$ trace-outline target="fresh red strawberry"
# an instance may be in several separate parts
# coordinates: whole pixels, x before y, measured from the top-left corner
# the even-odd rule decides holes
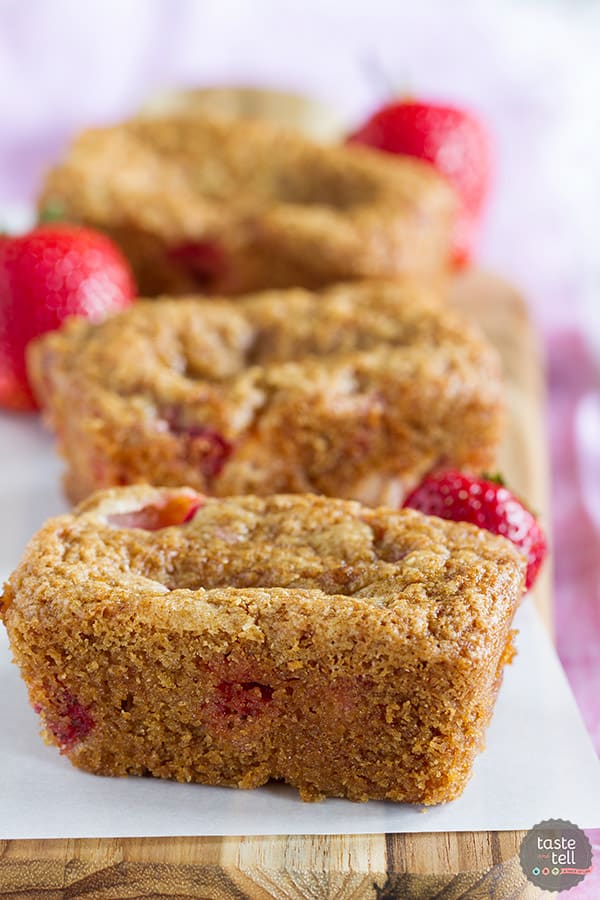
[[[407,100],[400,100],[389,104],[377,111],[357,130],[349,136],[348,142],[364,144],[390,153],[412,156],[430,163],[452,184],[459,198],[460,204],[455,226],[453,256],[455,264],[463,265],[469,261],[475,244],[482,213],[489,189],[492,166],[491,141],[483,124],[471,113],[453,106]]]
[[[526,590],[532,586],[546,554],[547,546],[545,537],[535,517],[501,482],[479,479],[457,471],[446,471],[429,476],[406,498],[404,505],[428,514],[451,520],[468,522],[511,540],[527,556]]]
[[[66,317],[76,315],[97,320],[130,304],[135,295],[135,285],[128,265],[120,252],[106,236],[88,229],[72,225],[55,223],[40,226],[21,236],[3,238],[0,242],[0,406],[11,409],[34,409],[36,404],[26,377],[25,349],[31,339],[41,334],[58,328]]]

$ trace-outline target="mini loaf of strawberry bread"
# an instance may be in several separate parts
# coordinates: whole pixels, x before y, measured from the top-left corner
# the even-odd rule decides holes
[[[40,201],[40,208],[108,232],[129,257],[142,295],[191,293],[199,290],[229,294],[289,286],[319,287],[334,282],[367,277],[393,277],[408,272],[435,278],[447,268],[455,200],[450,188],[431,166],[407,157],[391,159],[371,148],[319,145],[304,137],[263,122],[233,121],[185,116],[179,119],[135,120],[114,127],[84,132],[75,142],[65,160],[49,173]]]
[[[433,300],[426,289],[409,284],[369,282],[341,286],[316,295],[302,290],[267,293],[231,301],[188,299],[141,302],[99,325],[78,320],[30,345],[29,375],[68,464],[66,488],[72,500],[80,500],[95,489],[141,482],[175,486],[186,484],[209,494],[314,492],[396,506],[425,473],[442,466],[480,471],[492,466],[501,430],[502,406],[498,358],[475,330],[454,313]]]
[[[308,495],[208,499],[188,489],[157,489],[141,486],[99,492],[72,513],[50,520],[33,539],[6,587],[0,606],[14,655],[49,743],[57,744],[75,766],[103,775],[145,775],[249,788],[280,779],[296,787],[305,801],[335,796],[359,800],[374,798],[430,804],[454,799],[463,790],[490,720],[504,665],[513,658],[511,623],[523,590],[525,561],[509,541],[473,526],[425,516],[413,510],[370,509],[355,502]]]

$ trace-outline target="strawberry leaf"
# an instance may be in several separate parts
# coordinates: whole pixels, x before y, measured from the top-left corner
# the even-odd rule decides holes
[[[481,476],[482,479],[489,482],[494,483],[502,487],[507,487],[506,481],[502,475],[498,472],[494,473],[487,473],[483,472]]]
[[[51,201],[43,207],[39,214],[38,221],[40,223],[46,223],[64,220],[66,217],[64,207],[56,201]]]

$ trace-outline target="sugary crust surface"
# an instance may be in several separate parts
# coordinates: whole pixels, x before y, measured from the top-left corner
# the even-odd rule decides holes
[[[525,562],[510,542],[473,527],[424,516],[412,510],[370,509],[357,503],[308,495],[201,499],[188,489],[156,489],[140,486],[97,493],[71,514],[50,520],[32,540],[5,589],[0,607],[14,653],[49,742],[58,744],[75,765],[103,775],[150,774],[182,780],[251,788],[277,778],[296,786],[304,799],[338,796],[432,803],[453,799],[463,790],[491,714],[503,666],[512,657],[510,625],[523,588]]]
[[[432,167],[406,157],[389,158],[369,148],[321,145],[267,123],[184,117],[144,121],[136,120],[111,128],[85,131],[74,143],[66,159],[49,173],[40,201],[40,208],[54,207],[69,218],[109,231],[130,257],[143,295],[188,293],[200,289],[231,294],[267,288],[295,286],[316,287],[345,280],[375,276],[395,276],[409,271],[433,277],[446,268],[454,205],[452,193]]]
[[[242,493],[314,492],[394,505],[426,472],[444,465],[480,471],[493,466],[502,424],[501,383],[497,356],[474,328],[436,301],[427,289],[408,283],[366,282],[340,286],[318,294],[305,291],[269,292],[232,301],[191,299],[144,301],[98,326],[76,320],[31,345],[29,360],[31,380],[68,463],[67,491],[77,501],[97,488],[141,482],[190,486],[220,496]]]

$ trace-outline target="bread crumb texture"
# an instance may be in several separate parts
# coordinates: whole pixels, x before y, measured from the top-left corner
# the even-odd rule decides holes
[[[478,472],[493,469],[504,420],[499,357],[474,327],[443,305],[431,289],[409,282],[367,282],[342,285],[320,293],[301,290],[267,292],[235,300],[179,299],[141,302],[98,325],[77,319],[32,343],[29,350],[29,376],[67,462],[66,490],[72,500],[79,501],[96,489],[138,483],[178,486],[184,484],[214,495],[312,492],[398,507],[404,494],[431,470],[450,467]]]
[[[150,296],[198,291],[240,293],[268,288],[299,286],[315,288],[343,280],[416,274],[421,278],[437,280],[447,270],[456,202],[452,190],[432,166],[408,157],[393,158],[367,147],[318,144],[301,135],[266,123],[177,116],[149,121],[134,120],[114,127],[86,131],[76,139],[65,159],[49,173],[39,201],[40,208],[59,210],[63,217],[104,230],[121,246],[132,264],[141,293]]]
[[[245,496],[220,499],[202,497],[192,490],[138,486],[98,492],[72,513],[50,520],[30,543],[2,598],[2,613],[14,655],[42,723],[44,737],[80,768],[104,775],[146,775],[251,789],[275,779],[295,785],[304,801],[333,796],[362,801],[373,798],[429,804],[450,800],[462,792],[490,719],[504,664],[513,657],[511,623],[523,590],[525,562],[509,541],[469,525],[452,523],[413,511],[370,508],[355,502],[310,495]]]

